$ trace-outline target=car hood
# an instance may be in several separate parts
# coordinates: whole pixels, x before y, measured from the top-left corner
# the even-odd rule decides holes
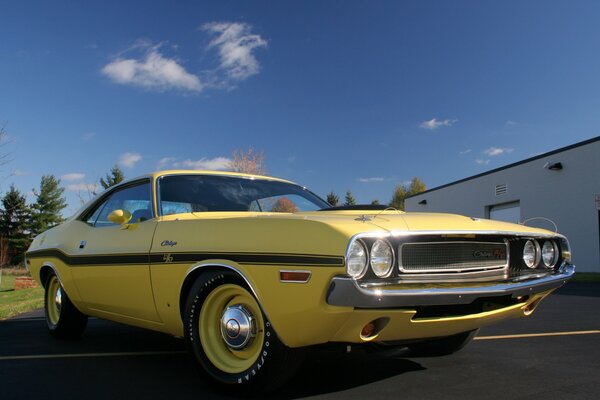
[[[493,220],[476,218],[453,214],[437,213],[422,213],[378,212],[361,212],[353,211],[352,213],[344,212],[333,212],[299,213],[297,214],[305,214],[306,218],[314,218],[328,223],[335,224],[342,222],[354,226],[360,226],[364,224],[369,224],[389,232],[442,231],[474,231],[520,233],[540,233],[553,234],[553,232],[517,224]],[[333,214],[322,216],[320,214]]]
[[[435,213],[406,213],[398,211],[376,211],[344,210],[342,211],[323,211],[288,213],[198,213],[188,214],[191,218],[253,218],[269,220],[291,220],[295,221],[302,220],[322,223],[351,236],[358,233],[374,231],[386,231],[390,233],[422,231],[476,231],[514,233],[536,233],[553,234],[554,232],[522,225],[493,220],[474,218],[455,214]]]

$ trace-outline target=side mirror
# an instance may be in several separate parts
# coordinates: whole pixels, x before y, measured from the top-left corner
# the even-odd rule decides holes
[[[116,224],[123,225],[127,224],[131,219],[132,218],[132,214],[128,211],[126,210],[118,209],[113,211],[107,216],[108,220]]]

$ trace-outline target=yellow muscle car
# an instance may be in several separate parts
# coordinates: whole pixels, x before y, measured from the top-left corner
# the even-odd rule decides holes
[[[27,253],[27,265],[33,277],[45,288],[45,311],[49,333],[59,338],[79,337],[85,329],[88,315],[184,337],[193,355],[212,378],[226,384],[266,383],[284,378],[300,348],[320,344],[385,348],[407,347],[410,354],[443,355],[457,351],[469,342],[478,328],[510,318],[529,316],[543,298],[566,282],[574,273],[568,241],[561,234],[519,225],[449,214],[406,213],[391,209],[333,207],[302,186],[276,178],[231,173],[200,171],[162,171],[124,182],[105,191],[62,224],[36,237]]]

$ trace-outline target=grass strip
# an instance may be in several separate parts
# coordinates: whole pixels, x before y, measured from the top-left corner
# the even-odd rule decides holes
[[[0,285],[0,320],[10,318],[19,314],[31,311],[43,307],[43,299],[44,293],[42,288],[31,288],[19,290],[14,290],[15,276],[11,276],[3,275]]]

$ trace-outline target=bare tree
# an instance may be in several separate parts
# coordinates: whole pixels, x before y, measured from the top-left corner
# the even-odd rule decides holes
[[[286,197],[280,197],[274,205],[271,210],[271,212],[292,213],[298,212],[298,208],[297,207],[291,200]]]
[[[3,151],[4,145],[5,147],[7,143],[6,139],[7,135],[4,124],[0,127],[0,166],[2,166],[6,164],[10,161],[9,157],[9,153]]]
[[[2,281],[2,267],[8,264],[10,259],[8,249],[9,251],[7,240],[4,236],[0,234],[0,285]],[[7,136],[4,124],[0,128],[0,151],[6,144],[6,136]],[[8,153],[0,152],[0,166],[4,165],[9,162]]]
[[[258,175],[267,175],[264,152],[260,151],[255,151],[252,147],[247,150],[233,150],[232,158],[229,164],[229,168],[231,171]]]
[[[95,184],[86,184],[84,190],[80,189],[78,189],[77,194],[76,194],[80,203],[81,207],[82,206],[92,199],[97,195],[97,185]]]

